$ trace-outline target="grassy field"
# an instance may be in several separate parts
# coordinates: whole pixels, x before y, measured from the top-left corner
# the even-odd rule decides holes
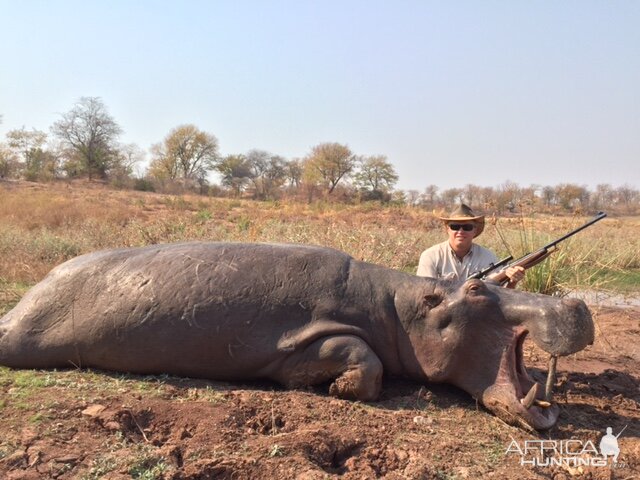
[[[404,206],[384,206],[374,203],[351,205],[318,202],[310,204],[248,201],[185,195],[177,196],[140,192],[111,190],[99,184],[41,184],[0,182],[0,303],[6,307],[18,299],[27,288],[43,278],[51,268],[77,255],[101,249],[195,240],[265,242],[290,242],[323,245],[343,250],[355,258],[411,273],[415,272],[420,251],[445,238],[441,224],[432,212]],[[631,294],[640,292],[640,218],[607,218],[567,241],[543,264],[529,271],[522,288],[550,293],[577,288],[595,288]],[[479,242],[495,251],[501,259],[509,253],[516,257],[534,250],[585,222],[589,217],[552,217],[528,213],[499,219],[488,217],[487,226]]]
[[[569,478],[584,473],[576,469],[537,470],[517,464],[517,457],[504,452],[514,438],[592,439],[596,441],[610,425],[617,432],[629,425],[620,442],[624,458],[616,476],[606,476],[610,469],[591,469],[579,478],[634,478],[639,469],[637,338],[639,329],[637,311],[593,310],[598,334],[594,346],[561,361],[556,391],[562,407],[561,421],[551,432],[539,437],[511,426],[482,410],[469,396],[449,387],[388,380],[382,399],[373,403],[348,402],[327,396],[323,391],[283,391],[270,384],[244,385],[163,376],[149,377],[76,369],[61,371],[24,371],[0,367],[0,408],[4,429],[0,429],[0,477],[77,479],[124,478],[148,479],[243,478],[385,478]],[[110,190],[97,184],[37,184],[0,182],[0,315],[11,308],[31,286],[42,279],[51,268],[79,254],[107,248],[193,240],[308,243],[335,247],[361,259],[414,274],[421,251],[446,237],[435,213],[405,206],[279,203]],[[546,262],[528,272],[523,289],[564,292],[570,289],[599,289],[640,296],[640,218],[607,218],[564,243]],[[489,219],[479,243],[495,250],[499,257],[525,254],[583,224],[589,217],[552,217],[528,213],[507,218]],[[528,367],[539,373],[546,369],[546,358],[532,346],[524,348]]]

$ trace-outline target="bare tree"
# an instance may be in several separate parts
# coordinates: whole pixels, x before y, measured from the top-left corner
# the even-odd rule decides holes
[[[419,204],[421,196],[419,191],[411,189],[407,191],[406,190],[405,195],[406,201],[409,206],[415,206]]]
[[[592,204],[593,208],[597,210],[610,207],[613,203],[615,195],[614,190],[610,184],[598,184],[594,193],[591,197]]]
[[[55,122],[51,128],[53,134],[59,138],[72,154],[74,160],[80,162],[80,168],[92,179],[93,175],[97,175],[102,178],[106,177],[118,155],[117,140],[122,131],[113,118],[109,115],[105,106],[100,98],[94,97],[82,97],[70,111],[63,115],[61,120]]]
[[[464,202],[469,205],[473,205],[480,200],[481,187],[479,187],[473,184],[468,184],[463,187],[462,192],[463,197],[464,195]]]
[[[556,204],[557,200],[556,189],[551,186],[544,186],[541,192],[541,196],[544,206],[549,207]]]
[[[450,209],[456,204],[460,202],[460,197],[462,194],[462,190],[459,188],[450,188],[441,192],[440,196],[446,207]]]
[[[429,184],[425,189],[423,194],[421,195],[422,201],[425,207],[433,209],[436,205],[438,200],[438,195],[439,187],[433,184]]]
[[[132,178],[136,165],[144,160],[146,155],[144,151],[139,146],[134,143],[119,145],[117,160],[116,159],[110,171],[111,179],[116,181],[119,184],[124,184]]]
[[[627,184],[619,187],[615,190],[616,203],[623,205],[630,213],[632,205],[637,203],[640,198],[640,192],[635,188]]]

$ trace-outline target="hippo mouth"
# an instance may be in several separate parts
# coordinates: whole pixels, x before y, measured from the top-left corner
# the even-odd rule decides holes
[[[557,421],[559,414],[559,407],[549,399],[545,398],[545,388],[533,379],[526,370],[523,358],[523,345],[529,331],[525,330],[514,334],[513,340],[504,350],[500,360],[500,365],[495,383],[486,389],[482,395],[482,403],[495,414],[507,422],[533,428],[537,430],[545,430],[551,428]],[[552,378],[555,373],[550,369],[548,375]],[[551,386],[553,381],[548,378],[546,383]]]

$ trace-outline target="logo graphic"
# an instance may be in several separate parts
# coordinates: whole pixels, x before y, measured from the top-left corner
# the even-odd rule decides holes
[[[584,441],[577,439],[555,440],[526,440],[519,442],[513,439],[505,451],[506,454],[516,454],[520,456],[520,464],[540,467],[566,465],[571,467],[584,466],[609,466],[609,456],[613,467],[625,467],[625,463],[618,463],[618,458],[620,451],[617,440],[627,427],[626,425],[617,435],[613,435],[611,427],[607,427],[606,434],[601,437],[599,444],[599,451],[591,440]]]
[[[603,436],[599,444],[601,455],[606,459],[609,455],[613,455],[613,463],[617,463],[618,456],[620,451],[617,439],[621,434],[627,427],[626,425],[615,437],[612,433],[612,427],[607,427],[606,431],[606,435]]]

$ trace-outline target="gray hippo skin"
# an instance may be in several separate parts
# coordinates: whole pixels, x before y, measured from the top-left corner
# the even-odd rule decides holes
[[[527,332],[540,347],[554,355],[569,355],[593,342],[594,329],[590,313],[583,302],[521,292],[477,280],[460,283],[423,278],[358,261],[334,249],[303,245],[216,243],[185,243],[103,251],[77,257],[55,268],[0,320],[0,365],[19,368],[89,367],[142,374],[167,374],[223,380],[271,379],[291,388],[330,382],[329,393],[338,397],[368,401],[378,398],[383,373],[428,382],[446,382],[464,389],[494,413],[512,424],[527,424],[537,429],[548,429],[557,421],[559,410],[555,404],[547,409],[522,399],[542,396],[542,389],[526,374],[521,347]]]

